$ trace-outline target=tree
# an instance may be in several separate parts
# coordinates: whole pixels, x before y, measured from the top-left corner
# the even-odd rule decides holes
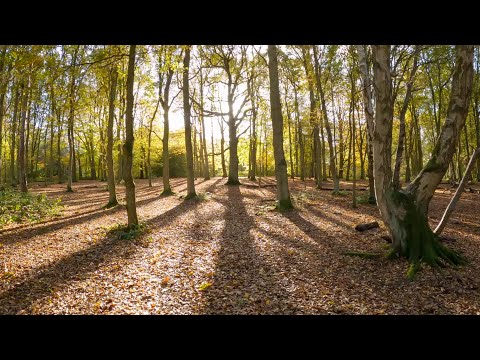
[[[70,87],[69,100],[69,115],[67,133],[68,137],[69,149],[69,166],[68,175],[67,192],[73,192],[72,183],[75,171],[74,170],[75,166],[74,149],[74,138],[73,129],[75,109],[75,91],[76,71],[77,61],[79,46],[76,46],[74,52],[72,56],[71,71]]]
[[[419,268],[419,264],[423,262],[435,267],[442,266],[446,263],[455,264],[464,264],[464,258],[438,241],[438,234],[433,233],[428,224],[428,209],[435,190],[445,174],[454,154],[460,132],[465,123],[472,90],[473,68],[473,46],[465,45],[456,45],[456,59],[451,88],[447,116],[429,161],[413,181],[404,189],[396,189],[393,181],[391,152],[392,138],[393,101],[390,59],[390,46],[386,45],[372,46],[374,63],[374,83],[376,91],[376,99],[375,122],[373,139],[375,186],[378,207],[392,238],[392,254],[407,257],[411,265],[408,275],[412,277]]]
[[[190,58],[191,46],[187,45],[185,48],[185,53],[183,63],[183,100],[184,114],[185,136],[185,141],[187,164],[187,193],[185,200],[191,199],[196,197],[195,187],[194,183],[193,160],[192,138],[191,129],[190,111],[191,111],[189,88],[189,74]]]
[[[357,45],[357,50],[359,58],[359,68],[362,79],[362,89],[364,109],[367,125],[367,141],[368,167],[369,189],[369,203],[374,204],[376,203],[373,169],[373,144],[374,122],[374,113],[371,86],[371,80],[369,72],[369,68],[366,55],[365,45]]]
[[[107,152],[106,156],[108,176],[107,175],[108,183],[109,199],[107,207],[112,207],[118,204],[118,201],[116,196],[114,168],[113,151],[114,142],[113,135],[114,116],[116,92],[118,73],[116,66],[111,69],[110,82],[109,107],[108,117],[107,134]]]
[[[127,205],[128,223],[127,227],[131,228],[135,227],[139,224],[137,215],[136,204],[135,185],[132,172],[134,138],[133,127],[133,112],[134,96],[133,91],[134,81],[135,61],[136,45],[130,45],[127,77],[126,112],[125,129],[126,135],[125,142],[123,146],[123,153],[125,154],[124,165],[124,177],[126,189],[126,199]]]
[[[271,112],[273,132],[273,141],[275,164],[275,173],[277,184],[276,188],[277,200],[277,207],[282,210],[288,209],[293,207],[291,202],[288,184],[287,165],[284,154],[283,143],[283,119],[281,107],[278,72],[277,55],[277,50],[275,45],[268,45],[268,63],[270,83],[270,92]]]

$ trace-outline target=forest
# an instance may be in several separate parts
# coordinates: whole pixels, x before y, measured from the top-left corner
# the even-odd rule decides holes
[[[476,207],[480,202],[480,45],[0,45],[0,314],[473,314],[480,315],[480,221]]]

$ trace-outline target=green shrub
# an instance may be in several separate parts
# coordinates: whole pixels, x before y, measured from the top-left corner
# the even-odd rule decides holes
[[[7,189],[0,191],[0,226],[10,223],[19,222],[36,222],[56,216],[60,216],[64,206],[61,203],[61,199],[54,199],[48,198],[44,193],[40,194],[24,193],[10,189]]]

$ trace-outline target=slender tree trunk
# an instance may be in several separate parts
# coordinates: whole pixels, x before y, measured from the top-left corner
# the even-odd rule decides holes
[[[352,91],[351,95],[352,107],[352,126],[351,133],[352,131],[351,139],[353,151],[352,157],[353,157],[352,161],[353,165],[352,174],[353,179],[352,190],[352,207],[355,208],[357,207],[356,190],[356,153],[355,148],[356,136],[355,119],[355,115],[354,106],[353,104],[355,100],[355,83],[353,80],[353,75],[352,78]]]
[[[125,114],[125,102],[126,100],[124,94],[124,89],[123,82],[121,82],[122,95],[121,98],[122,100],[118,119],[117,126],[117,140],[118,144],[117,151],[118,173],[117,178],[117,183],[120,184],[123,179],[123,158],[121,130],[123,122],[123,118]]]
[[[461,196],[475,163],[476,158],[480,155],[480,148],[477,148],[474,152],[471,157],[464,175],[455,193],[443,215],[441,220],[433,232],[437,235],[440,235],[443,230],[457,203]]]
[[[476,127],[476,140],[477,148],[480,148],[480,118],[479,109],[478,111],[479,106],[478,95],[475,96],[473,107],[474,105],[474,111],[473,111],[475,119]],[[477,160],[477,181],[480,182],[480,157],[478,157]]]
[[[74,118],[75,92],[75,81],[76,79],[75,74],[77,58],[79,46],[77,46],[72,57],[72,67],[70,84],[69,99],[69,106],[70,104],[67,132],[69,148],[69,168],[68,175],[67,192],[73,192],[72,186],[74,167],[74,150],[73,127]]]
[[[290,168],[290,175],[291,179],[294,179],[294,171],[293,154],[293,150],[291,132],[291,114],[289,110],[287,103],[286,106],[287,115],[288,127],[289,147]]]
[[[19,134],[19,149],[18,153],[19,175],[20,188],[23,193],[28,193],[27,185],[25,157],[25,126],[27,110],[29,85],[27,80],[26,88],[23,82],[21,86],[22,96],[22,100],[20,121]]]
[[[11,140],[10,149],[10,177],[12,186],[16,186],[17,182],[16,178],[15,165],[15,160],[16,138],[16,131],[17,125],[18,109],[20,93],[17,86],[15,92],[14,113],[13,111],[12,126]]]
[[[395,166],[393,176],[393,186],[397,191],[400,187],[400,170],[403,156],[406,131],[405,118],[409,103],[412,96],[412,90],[414,78],[418,67],[418,60],[420,52],[420,45],[415,46],[413,66],[408,82],[407,80],[407,86],[406,93],[400,113],[399,119],[400,125],[399,130],[397,150],[396,155]]]
[[[304,138],[303,134],[302,123],[300,119],[299,107],[298,100],[298,96],[296,87],[294,85],[295,112],[297,117],[298,131],[298,140],[300,152],[300,179],[301,181],[305,181],[305,149]]]
[[[374,204],[376,203],[375,193],[374,174],[373,145],[374,123],[374,112],[372,99],[371,81],[367,59],[365,45],[357,45],[357,52],[359,56],[359,68],[362,79],[362,89],[364,108],[365,116],[367,124],[367,147],[368,167],[369,189],[369,203]]]
[[[319,129],[320,123],[317,114],[317,105],[314,92],[314,82],[313,75],[311,67],[310,51],[308,46],[302,47],[303,53],[303,60],[305,71],[307,78],[308,87],[310,102],[310,122],[313,129],[313,140],[312,145],[313,149],[312,154],[312,176],[316,176],[316,182],[317,188],[321,188],[321,153],[320,140]]]
[[[215,161],[214,136],[213,121],[213,117],[211,120],[211,138],[212,164],[212,176],[214,177],[216,176],[215,167]]]
[[[185,136],[186,155],[187,165],[187,194],[185,198],[187,200],[196,197],[196,193],[195,189],[193,167],[193,158],[192,141],[191,130],[190,109],[191,109],[189,89],[189,78],[190,56],[191,46],[188,44],[185,48],[185,55],[183,61],[183,98],[184,114]]]
[[[349,181],[350,175],[351,160],[352,154],[352,145],[353,129],[354,123],[352,126],[352,117],[354,117],[354,115],[353,102],[350,107],[349,120],[349,131],[348,152],[347,162],[346,177],[346,181]],[[353,148],[353,152],[355,152],[355,148]]]
[[[116,206],[118,203],[116,194],[114,169],[113,152],[114,141],[113,134],[115,104],[116,92],[118,73],[116,67],[114,67],[111,72],[110,81],[109,111],[108,115],[107,134],[107,152],[106,156],[108,173],[107,177],[108,181],[109,200],[107,206],[108,207]]]
[[[61,116],[60,112],[57,112],[57,126],[58,130],[57,143],[57,164],[58,182],[60,185],[63,181],[63,169],[61,155],[61,143],[62,127]]]
[[[275,173],[277,185],[276,187],[277,199],[279,209],[288,209],[293,207],[291,202],[288,184],[287,165],[285,159],[283,145],[283,118],[281,108],[278,73],[277,54],[276,46],[270,44],[268,47],[270,90],[270,96],[273,136],[273,141],[275,164]]]
[[[205,120],[203,112],[203,107],[204,103],[203,98],[203,74],[201,69],[200,71],[200,105],[201,103],[200,110],[199,119],[201,130],[202,142],[203,146],[202,147],[204,163],[203,172],[203,176],[205,180],[210,180],[209,169],[209,165],[207,147],[205,127]]]
[[[4,166],[2,161],[3,149],[3,128],[4,108],[7,88],[8,82],[5,75],[4,71],[4,67],[7,47],[6,45],[0,45],[0,47],[2,50],[0,56],[0,187],[3,187],[2,172],[5,172]],[[7,72],[8,75],[10,68]]]
[[[136,205],[135,185],[132,172],[134,139],[133,122],[133,112],[134,96],[133,92],[134,80],[135,56],[136,45],[130,45],[127,78],[126,114],[125,131],[126,135],[125,142],[123,146],[123,153],[125,154],[124,175],[126,190],[126,196],[128,220],[128,228],[130,228],[138,226],[138,219]]]
[[[225,178],[227,177],[226,163],[225,160],[225,145],[224,128],[223,123],[220,123],[221,139],[221,157],[222,173],[222,177]],[[255,167],[255,161],[256,160],[252,159],[253,161],[252,166]],[[223,119],[219,121],[223,122]],[[253,158],[256,155],[252,155]],[[251,180],[255,180],[254,178],[252,179],[251,177]],[[254,171],[254,176],[255,174],[255,169]],[[256,148],[255,151],[256,153]]]
[[[238,140],[236,132],[236,120],[233,113],[233,96],[230,89],[231,85],[229,84],[228,94],[229,118],[228,126],[229,134],[229,165],[227,185],[240,185],[238,174],[238,162],[239,164],[238,155]]]
[[[157,103],[154,113],[149,123],[148,141],[147,158],[147,167],[148,171],[149,187],[152,187],[152,178],[151,157],[151,143],[153,128],[153,123],[157,113],[160,102],[160,99]]]
[[[325,97],[321,80],[321,72],[315,46],[313,46],[314,51],[315,69],[318,91],[320,95],[321,106],[322,110],[324,123],[327,134],[328,141],[330,154],[330,170],[332,175],[334,188],[333,194],[338,194],[340,190],[339,189],[339,178],[337,172],[337,168],[335,164],[335,158],[336,158],[331,128],[329,122],[327,110],[325,101]]]
[[[251,134],[252,132],[251,141],[251,155],[250,153],[251,170],[249,174],[249,178],[251,181],[255,181],[257,163],[256,159],[257,155],[257,132],[256,128],[257,122],[257,109],[255,99],[255,95],[253,89],[253,85],[252,83],[249,94],[251,102],[252,109],[251,126]]]

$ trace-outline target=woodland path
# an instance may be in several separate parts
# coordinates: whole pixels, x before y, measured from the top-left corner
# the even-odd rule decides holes
[[[234,187],[223,185],[226,179],[216,178],[206,181],[200,179],[195,182],[197,193],[204,193],[201,201],[184,201],[180,196],[186,193],[186,179],[171,179],[174,196],[160,197],[162,179],[154,179],[154,187],[149,188],[147,180],[137,180],[137,202],[139,218],[146,226],[146,231],[135,239],[120,239],[120,232],[113,227],[127,223],[125,207],[102,209],[108,199],[106,184],[96,181],[82,181],[74,184],[75,193],[65,193],[65,185],[32,185],[32,191],[62,198],[65,208],[62,216],[39,224],[16,224],[0,229],[0,314],[339,314],[480,314],[480,239],[479,194],[464,193],[444,233],[452,239],[448,245],[464,254],[470,262],[468,266],[456,269],[447,268],[441,273],[425,267],[412,282],[406,278],[406,260],[365,259],[346,256],[343,252],[352,250],[384,253],[387,243],[379,237],[387,232],[382,228],[359,233],[353,227],[359,223],[380,220],[378,212],[372,205],[362,204],[355,210],[351,208],[351,195],[333,197],[330,191],[315,190],[313,181],[289,183],[297,209],[284,213],[271,210],[275,195],[273,186],[257,187],[258,183],[240,179],[246,186]],[[431,225],[439,220],[452,194],[438,189],[431,206]],[[118,186],[119,199],[124,203],[124,186]],[[262,179],[262,184],[274,184],[273,179]]]

